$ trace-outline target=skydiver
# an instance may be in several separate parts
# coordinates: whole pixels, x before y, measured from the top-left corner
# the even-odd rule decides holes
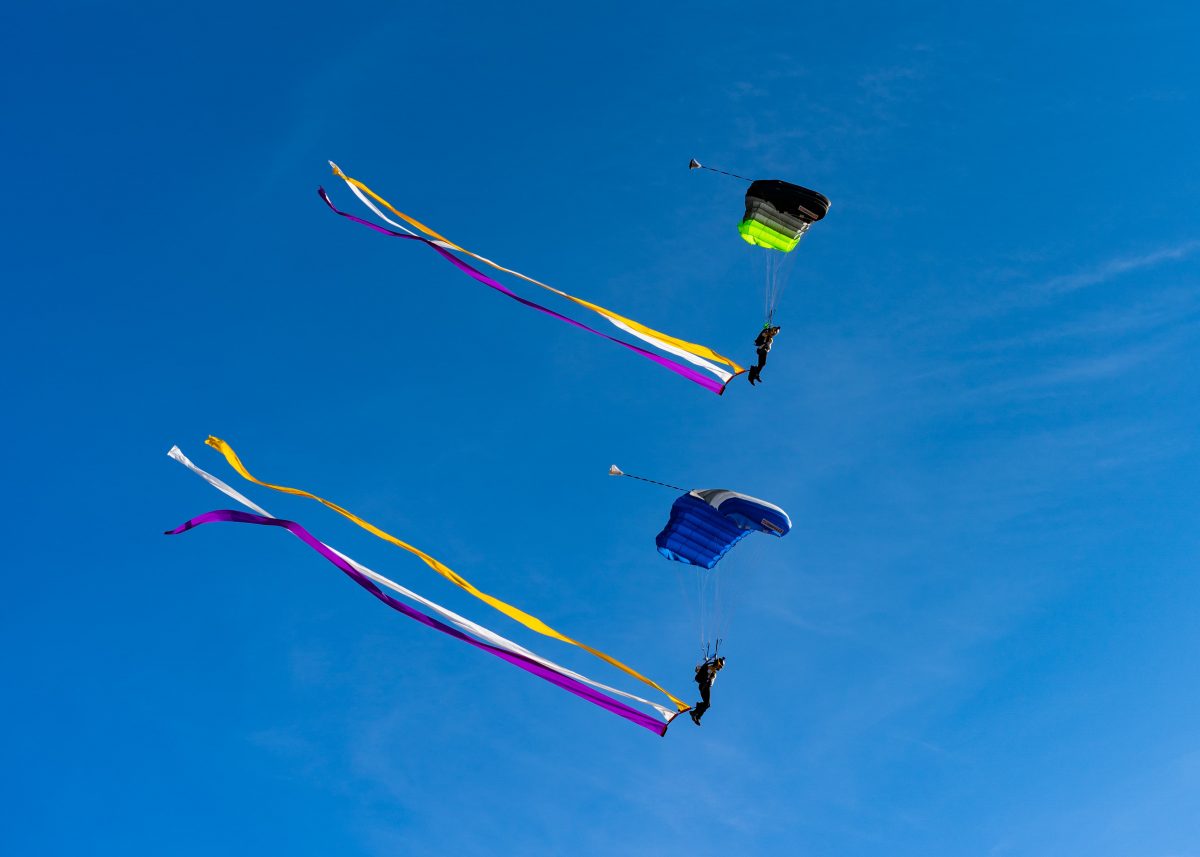
[[[725,657],[713,657],[707,659],[701,664],[696,667],[695,680],[699,687],[701,698],[689,713],[695,724],[699,726],[703,715],[710,707],[710,692],[715,681],[717,672],[721,670],[725,663]]]
[[[773,326],[768,322],[763,327],[755,341],[758,362],[756,366],[749,368],[749,380],[752,385],[761,380],[761,371],[765,366],[768,354],[772,347],[774,337],[778,334],[781,328],[777,326]]]

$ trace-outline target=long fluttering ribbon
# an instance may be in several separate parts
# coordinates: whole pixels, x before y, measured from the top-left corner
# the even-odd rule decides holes
[[[462,272],[479,282],[502,293],[521,304],[606,339],[643,356],[717,394],[722,394],[729,379],[734,376],[719,369],[723,381],[716,381],[682,365],[649,351],[599,331],[537,303],[521,297],[494,279],[484,274],[457,257],[442,242],[409,233],[396,232],[340,210],[333,204],[324,188],[318,188],[319,195],[334,213],[388,236],[420,242],[431,248]]]
[[[391,220],[376,208],[367,196],[377,201],[401,219],[448,248],[460,252],[496,269],[554,293],[602,316],[623,330],[663,350],[673,353],[707,369],[728,382],[732,375],[707,361],[711,360],[730,366],[736,375],[744,370],[735,362],[705,346],[677,338],[648,327],[605,308],[569,294],[548,284],[502,265],[464,248],[415,219],[399,211],[363,183],[344,174],[336,164],[330,161],[334,174],[343,180],[361,201],[383,220],[411,234],[411,230]]]
[[[551,661],[488,629],[404,587],[325,543],[327,548],[355,568],[360,574],[410,600],[431,610],[450,625],[493,646],[534,661],[560,674],[606,692],[611,693],[653,709],[668,724],[678,712],[625,691],[599,682]],[[173,446],[167,455],[225,495],[266,518],[275,517],[221,480],[194,464],[177,446]]]
[[[432,556],[386,532],[336,504],[304,490],[269,483],[258,479],[248,471],[232,448],[224,440],[211,436],[205,442],[223,454],[230,465],[246,480],[270,489],[315,500],[376,536],[418,557],[430,568],[467,592],[535,632],[581,648],[667,696],[680,712],[691,707],[666,690],[660,685],[618,660],[588,645],[563,634],[536,617],[478,589],[474,585]]]
[[[234,510],[215,510],[190,519],[175,529],[167,531],[167,535],[176,535],[204,524],[216,522],[231,522],[280,527],[289,531],[381,601],[400,613],[425,625],[489,653],[660,735],[665,735],[667,725],[648,715],[527,658],[479,641],[409,606],[387,594],[340,556],[323,544],[297,523]]]

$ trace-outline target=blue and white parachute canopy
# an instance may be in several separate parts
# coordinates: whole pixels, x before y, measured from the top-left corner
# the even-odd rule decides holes
[[[669,521],[655,539],[659,553],[668,559],[710,569],[740,540],[755,531],[781,537],[791,530],[791,522],[786,512],[777,506],[759,499],[725,489],[693,490],[677,498],[672,506]]]

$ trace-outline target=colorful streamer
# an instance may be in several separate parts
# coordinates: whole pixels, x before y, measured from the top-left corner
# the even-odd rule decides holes
[[[215,510],[191,519],[165,534],[176,535],[204,524],[216,522],[232,522],[281,527],[292,533],[378,599],[400,613],[425,625],[496,656],[600,707],[654,732],[662,737],[666,732],[668,726],[643,713],[542,665],[530,659],[481,642],[412,608],[384,592],[339,555],[318,540],[297,523],[234,510]]]
[[[504,294],[519,303],[613,342],[641,355],[711,391],[721,395],[731,374],[722,372],[725,382],[715,381],[693,370],[644,349],[603,333],[546,307],[521,297],[504,286],[461,260],[439,242],[421,236],[394,231],[341,211],[334,206],[324,188],[318,188],[319,195],[334,213],[388,236],[421,242],[433,249],[458,269],[479,282]]]
[[[419,228],[432,238],[435,245],[467,255],[496,269],[510,274],[554,293],[600,314],[616,327],[662,350],[682,358],[714,374],[725,384],[743,370],[736,364],[706,347],[675,338],[576,297],[470,251],[450,241],[418,221],[398,211],[364,184],[343,174],[335,163],[329,162],[335,174],[343,180],[360,201],[382,220],[412,236],[419,237],[415,232],[387,217],[367,195],[379,201],[399,217]],[[735,372],[731,373],[707,360],[706,355],[732,366]]]
[[[520,272],[508,268],[458,245],[411,217],[399,211],[363,183],[345,175],[335,163],[328,161],[335,175],[342,179],[361,201],[383,220],[412,235],[412,231],[389,219],[373,205],[364,193],[383,205],[398,217],[449,249],[456,250],[496,269],[543,288],[601,315],[617,326],[663,350],[674,353],[711,371],[727,382],[733,376],[704,359],[713,360],[732,367],[735,375],[744,371],[739,365],[708,347],[677,338],[653,329],[597,305],[576,297]]]
[[[669,724],[678,712],[614,687],[598,682],[551,661],[488,629],[400,585],[325,543],[328,549],[339,556],[367,578],[432,611],[448,623],[485,642],[514,654],[525,657],[561,674],[606,692],[620,696],[651,708]],[[216,477],[196,465],[175,445],[167,455],[224,494],[264,517],[270,518],[274,516]]]
[[[211,436],[205,442],[223,454],[230,465],[245,479],[263,487],[317,501],[376,536],[420,558],[427,566],[459,587],[530,629],[544,635],[581,648],[667,696],[680,712],[691,707],[667,691],[657,683],[616,659],[590,646],[564,635],[537,618],[480,590],[435,558],[393,536],[336,504],[304,490],[264,482],[250,474],[232,448],[221,439]]]

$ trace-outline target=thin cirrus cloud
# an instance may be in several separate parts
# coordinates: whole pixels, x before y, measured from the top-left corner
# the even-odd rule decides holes
[[[1108,282],[1125,274],[1159,265],[1165,262],[1185,259],[1200,249],[1200,240],[1193,239],[1146,253],[1122,256],[1110,259],[1090,268],[1069,274],[1052,277],[1041,284],[1040,291],[1053,294],[1061,294]]]

